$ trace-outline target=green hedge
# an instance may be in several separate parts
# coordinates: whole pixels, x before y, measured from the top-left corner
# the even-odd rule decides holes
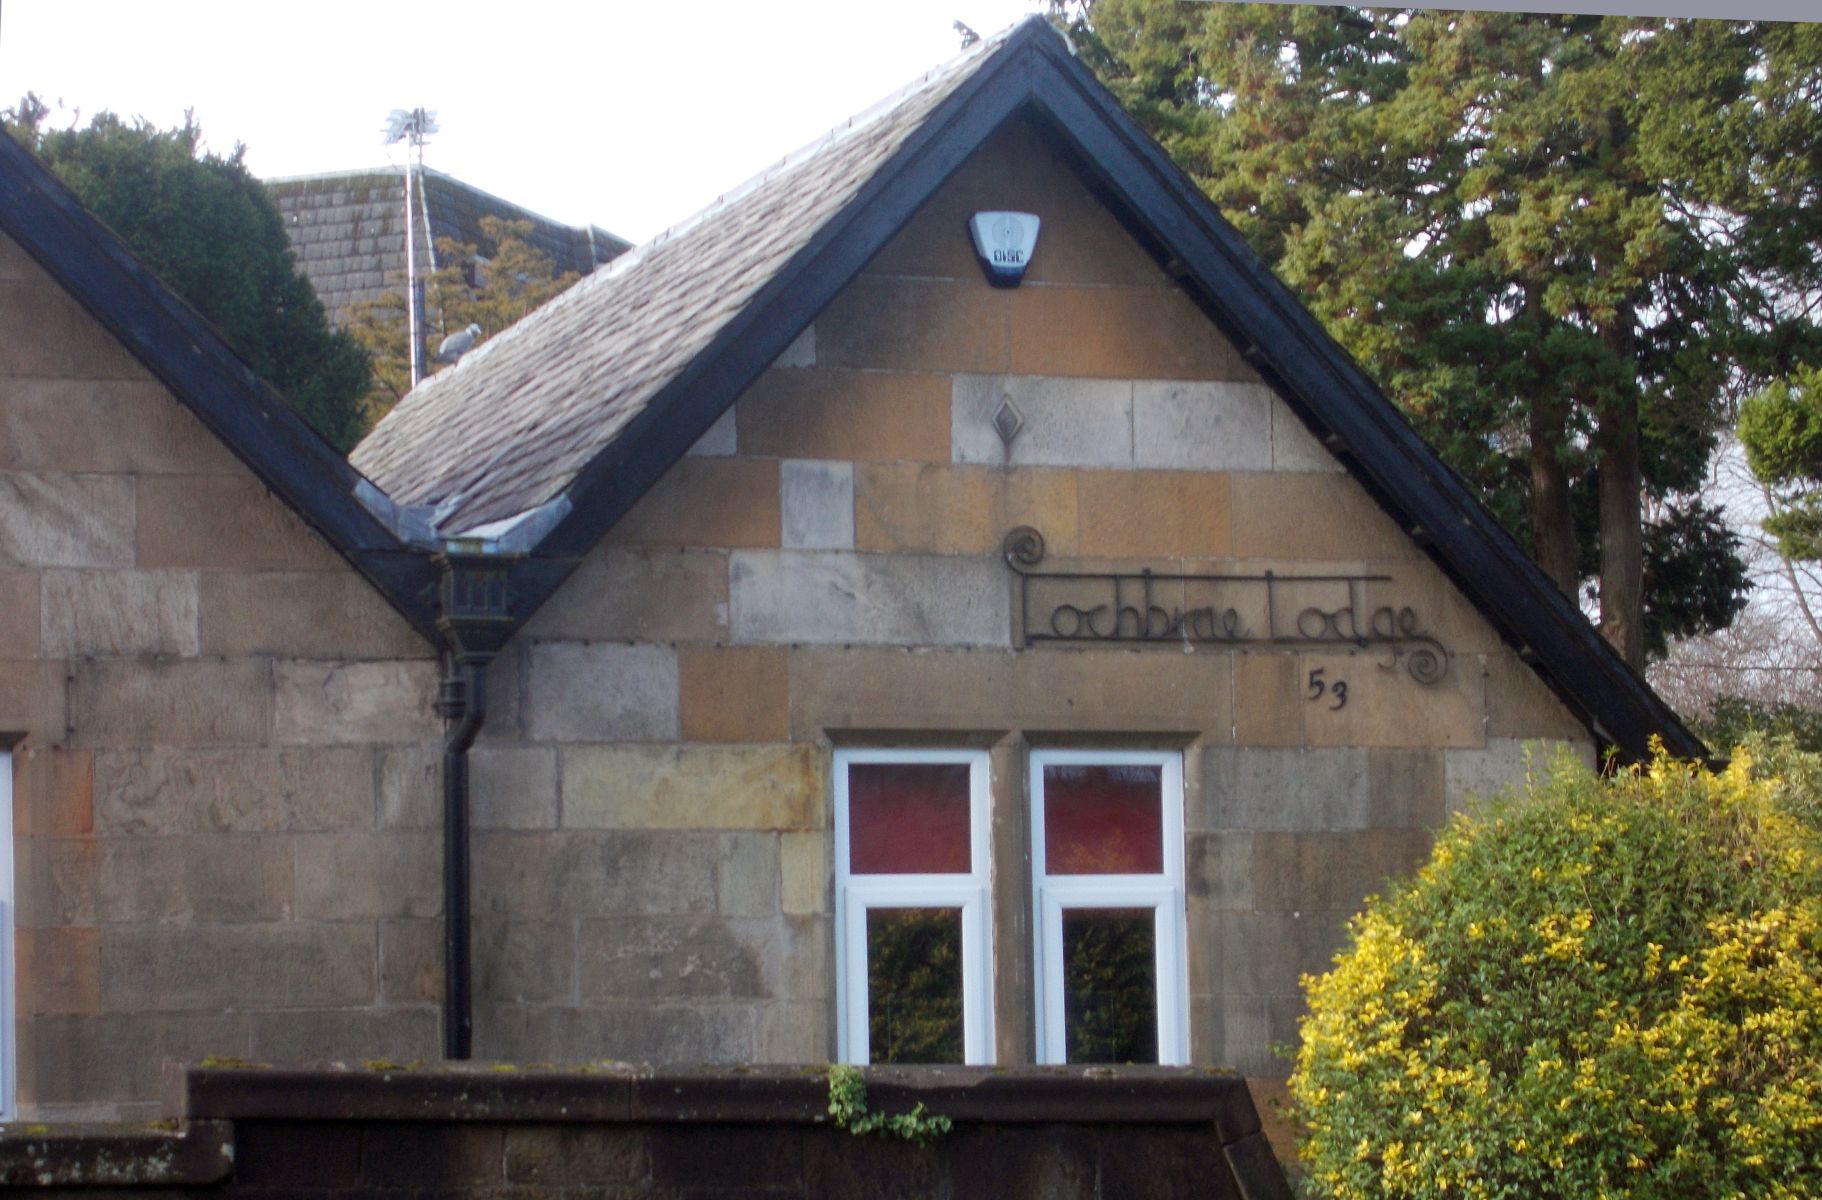
[[[1604,781],[1565,758],[1540,769],[1524,793],[1452,822],[1419,875],[1366,906],[1332,972],[1305,982],[1310,1002],[1291,1090],[1307,1132],[1301,1148],[1308,1189],[1330,1197],[1793,1197],[1822,1195],[1822,859],[1816,830],[1819,760],[1782,746],[1742,752],[1722,775],[1664,759]]]

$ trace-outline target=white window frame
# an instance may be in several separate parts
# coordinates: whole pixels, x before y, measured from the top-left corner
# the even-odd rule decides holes
[[[866,929],[866,913],[873,908],[960,908],[962,925],[963,1053],[967,1064],[991,1064],[994,1059],[991,885],[989,756],[985,750],[855,749],[834,752],[835,888],[838,1060],[861,1065],[870,1061]],[[970,783],[970,872],[966,874],[855,874],[850,871],[849,765],[857,764],[926,764],[967,764]]]
[[[0,748],[0,1121],[17,1118],[16,1097],[15,936],[16,917],[13,832],[13,758],[9,749]]]
[[[1029,757],[1032,847],[1035,977],[1038,995],[1035,1007],[1037,1060],[1047,1065],[1067,1062],[1062,943],[1062,914],[1065,909],[1102,908],[1153,908],[1155,915],[1158,1064],[1185,1065],[1189,1062],[1188,986],[1185,960],[1187,914],[1184,881],[1184,808],[1182,755],[1178,752],[1069,750],[1033,750]],[[1161,767],[1162,874],[1049,875],[1045,860],[1044,769],[1048,766],[1148,765]]]

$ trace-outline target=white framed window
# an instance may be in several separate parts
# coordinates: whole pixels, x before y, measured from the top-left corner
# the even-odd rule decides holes
[[[1187,1064],[1188,1044],[1182,758],[1172,752],[1041,750],[1030,754],[1037,1044],[1039,1062],[1145,1062]]]
[[[929,1062],[989,1063],[993,1060],[988,755],[984,750],[837,750],[834,759],[836,953],[838,1057],[848,1063]]]

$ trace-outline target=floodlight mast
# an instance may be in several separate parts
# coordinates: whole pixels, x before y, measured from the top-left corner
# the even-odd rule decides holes
[[[406,141],[407,147],[404,175],[406,276],[406,304],[408,320],[410,383],[415,388],[425,373],[423,331],[424,321],[422,285],[416,269],[414,226],[414,208],[422,208],[421,195],[414,201],[414,169],[410,154],[415,149],[417,157],[415,174],[421,177],[423,166],[423,146],[428,137],[438,131],[435,112],[420,107],[410,110],[392,109],[382,130],[384,146]],[[428,225],[426,212],[426,234],[428,239]]]

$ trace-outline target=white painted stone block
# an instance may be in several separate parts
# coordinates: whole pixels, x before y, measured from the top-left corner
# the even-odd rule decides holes
[[[1271,391],[1263,385],[1227,382],[1136,381],[1133,386],[1134,465],[1146,468],[1234,471],[1267,471],[1272,469]]]
[[[774,368],[802,368],[813,367],[816,363],[816,346],[815,327],[812,325],[805,328],[779,356],[772,364]]]
[[[1006,569],[997,559],[948,556],[873,555],[848,553],[756,550],[734,552],[730,564],[730,625],[735,643],[899,644],[904,645],[1010,645],[1010,590]]]
[[[1271,399],[1272,450],[1273,470],[1289,472],[1340,472],[1344,469],[1281,399],[1274,395]]]
[[[526,721],[531,739],[542,741],[670,740],[679,737],[679,679],[676,651],[669,646],[547,642],[531,646],[526,696]]]
[[[853,549],[855,536],[853,467],[851,463],[810,460],[786,460],[780,463],[781,511],[781,543],[786,548],[815,549]]]
[[[1593,748],[1587,744],[1559,740],[1490,738],[1484,748],[1452,748],[1444,752],[1445,776],[1445,801],[1448,812],[1452,814],[1479,802],[1489,801],[1503,793],[1524,788],[1529,777],[1540,777],[1548,771],[1554,757],[1559,751],[1567,749],[1586,766],[1593,768]]]
[[[1133,386],[1130,381],[1013,376],[956,375],[952,391],[952,456],[957,463],[1098,467],[1126,467],[1133,463],[1132,406]],[[991,420],[996,409],[1008,394],[1025,420],[1008,453]]]
[[[737,438],[734,406],[729,406],[687,452],[689,456],[708,457],[721,457],[734,455],[737,450]]]
[[[53,566],[132,566],[135,560],[135,488],[131,476],[58,475],[0,472],[0,563]]]

